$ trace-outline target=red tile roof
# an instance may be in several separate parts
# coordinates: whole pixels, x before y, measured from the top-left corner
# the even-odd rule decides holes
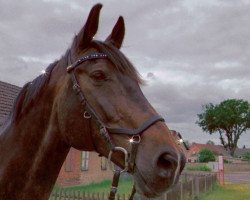
[[[199,153],[200,150],[205,148],[208,149],[218,155],[221,155],[228,156],[229,154],[222,145],[218,145],[206,144],[192,143],[192,144],[188,152],[188,157],[195,156]]]
[[[0,81],[0,125],[2,125],[5,119],[9,114],[13,105],[15,99],[21,89],[20,87],[4,82]]]
[[[203,144],[196,143],[192,143],[192,144],[187,154],[188,158],[189,157],[197,156],[200,150],[205,148],[208,149],[213,152],[217,155],[230,156],[229,152],[221,145]],[[242,148],[236,148],[235,152],[235,156],[239,156],[247,152],[250,152],[250,148],[240,149]]]

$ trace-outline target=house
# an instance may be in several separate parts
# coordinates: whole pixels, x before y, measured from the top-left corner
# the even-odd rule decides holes
[[[1,127],[9,114],[13,105],[14,101],[14,100],[19,92],[21,88],[17,86],[7,83],[0,81],[0,127]]]
[[[107,159],[99,157],[97,153],[93,152],[88,152],[84,151],[82,152],[72,148],[71,149],[62,167],[59,175],[57,181],[57,185],[64,186],[77,185],[81,184],[85,184],[93,182],[98,182],[105,179],[110,179],[112,176],[112,172],[108,166]],[[7,83],[0,81],[0,129],[3,124],[8,116],[12,108],[14,101],[18,94],[21,89],[20,87]]]
[[[57,184],[61,186],[70,186],[75,185],[86,184],[95,182],[99,182],[103,180],[111,179],[113,174],[112,170],[109,167],[107,159],[103,157],[99,157],[99,155],[95,152],[79,151],[73,148],[72,147],[62,167],[59,175],[57,180]]]
[[[197,162],[198,158],[198,154],[200,150],[204,149],[208,149],[214,153],[214,154],[219,155],[225,156],[227,157],[231,155],[225,150],[225,148],[221,145],[205,144],[196,143],[192,143],[189,150],[187,154],[187,161],[190,162]]]
[[[232,160],[232,157],[231,157],[229,152],[221,145],[205,144],[196,143],[192,143],[192,144],[189,149],[187,153],[187,161],[190,162],[197,162],[198,158],[198,154],[200,150],[205,148],[210,150],[211,151],[216,155],[221,155],[225,157],[229,160]],[[239,157],[243,154],[247,152],[250,152],[250,149],[248,148],[243,149],[237,148],[235,151],[235,157]]]

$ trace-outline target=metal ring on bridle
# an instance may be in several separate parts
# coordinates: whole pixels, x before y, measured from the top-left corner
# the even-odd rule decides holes
[[[91,115],[86,111],[84,111],[84,115],[83,113],[85,119],[90,119],[91,117]]]
[[[141,142],[141,138],[139,134],[135,135],[133,135],[130,140],[131,143],[138,144]]]
[[[119,151],[123,152],[125,157],[124,160],[124,169],[121,170],[120,173],[128,171],[128,154],[127,150],[122,147],[114,147],[114,149],[110,151],[108,158],[108,162],[111,170],[115,171],[112,166],[112,160],[111,162],[112,155],[113,153]]]

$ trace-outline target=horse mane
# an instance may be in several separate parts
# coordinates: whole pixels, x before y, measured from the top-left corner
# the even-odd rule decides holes
[[[108,42],[103,42],[95,40],[93,40],[90,45],[97,49],[101,52],[107,54],[109,59],[114,65],[116,70],[122,73],[123,74],[125,74],[132,78],[134,80],[138,82],[138,84],[143,84],[144,82],[140,75],[133,65],[123,53],[118,49]]]
[[[55,61],[55,62],[51,64],[46,68],[45,73],[44,73],[40,75],[32,81],[25,84],[19,93],[14,102],[14,104],[9,117],[11,118],[12,123],[14,123],[18,121],[23,114],[27,112],[28,108],[32,107],[36,101],[41,95],[45,87],[48,83],[49,82],[52,71],[54,68],[58,63],[58,61]]]
[[[26,113],[28,109],[32,107],[37,100],[42,94],[51,77],[51,74],[54,68],[58,63],[63,66],[67,66],[67,59],[71,51],[68,49],[65,55],[61,59],[56,61],[48,66],[43,74],[40,75],[32,81],[25,84],[19,93],[15,100],[13,107],[9,116],[12,124],[18,121],[22,115]],[[99,51],[108,55],[108,57],[115,67],[115,70],[127,75],[140,84],[145,83],[135,68],[125,55],[118,49],[111,44],[107,42],[103,42],[95,40],[93,40],[90,45],[90,46],[95,48]],[[75,36],[72,47],[74,48],[76,38]]]

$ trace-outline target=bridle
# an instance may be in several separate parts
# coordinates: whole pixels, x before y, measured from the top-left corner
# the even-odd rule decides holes
[[[141,124],[142,125],[135,129],[125,128],[113,128],[106,125],[95,111],[88,102],[84,95],[84,94],[79,84],[79,82],[74,72],[77,67],[82,63],[89,60],[104,59],[109,59],[108,55],[104,53],[97,52],[91,53],[78,59],[73,64],[70,57],[69,64],[71,64],[67,67],[67,71],[70,75],[73,85],[73,89],[80,101],[80,102],[84,109],[84,113],[83,117],[86,119],[93,119],[96,123],[99,128],[99,132],[102,137],[106,142],[110,151],[108,158],[109,163],[111,163],[112,155],[115,152],[122,152],[124,155],[124,169],[115,169],[113,178],[112,185],[109,197],[109,200],[115,199],[115,195],[117,190],[120,174],[123,172],[128,172],[132,173],[134,172],[136,156],[137,152],[138,146],[141,140],[141,136],[145,130],[157,122],[160,121],[164,122],[164,120],[161,116],[157,115],[152,116]],[[126,135],[130,137],[131,149],[129,153],[125,148],[116,146],[111,139],[110,134],[121,134]],[[135,192],[135,187],[133,187],[132,195],[131,195],[130,199],[132,199]]]

